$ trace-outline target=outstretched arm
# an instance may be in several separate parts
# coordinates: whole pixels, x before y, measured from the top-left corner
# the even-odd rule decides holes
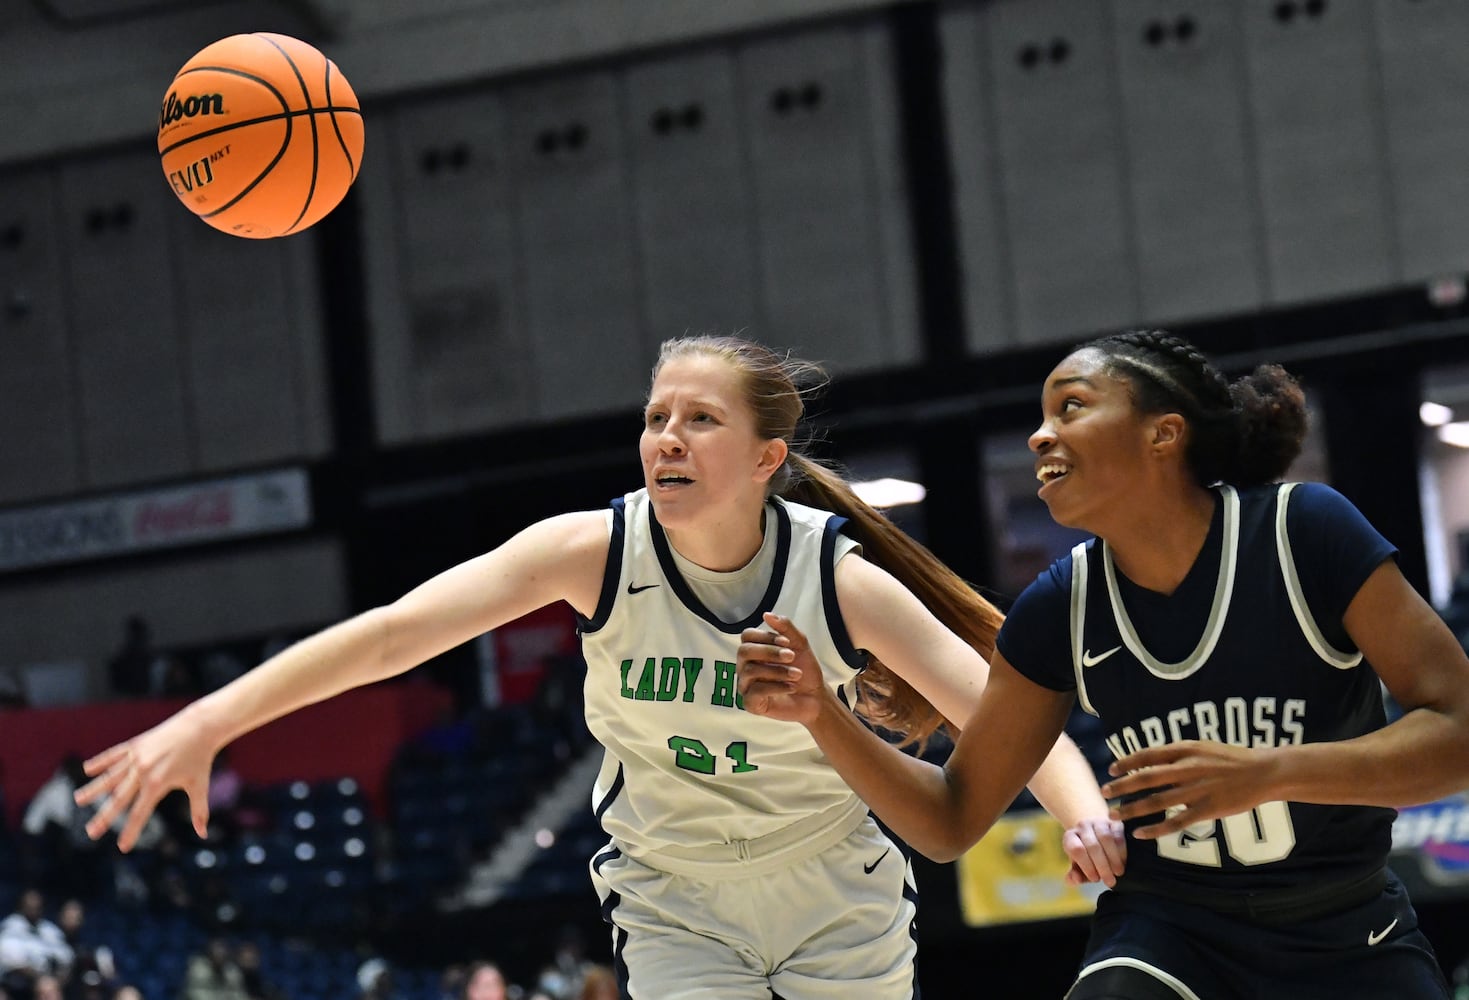
[[[1197,822],[1244,812],[1264,802],[1277,800],[1395,807],[1424,802],[1469,788],[1469,659],[1448,628],[1404,578],[1394,561],[1381,564],[1356,593],[1343,619],[1348,632],[1405,713],[1397,722],[1355,739],[1253,749],[1193,741],[1146,749],[1113,763],[1112,774],[1123,775],[1106,786],[1108,796],[1155,790],[1120,807],[1114,815],[1123,819],[1155,815],[1170,807],[1182,807],[1166,818],[1136,830],[1138,838],[1158,837]]]
[[[1050,811],[1068,827],[1067,850],[1076,866],[1070,881],[1101,880],[1110,885],[1125,867],[1120,825],[1100,819],[1106,808],[1085,759],[1068,739],[1060,743],[1072,696],[1047,690],[1021,677],[997,654],[977,703],[947,763],[941,768],[907,754],[880,738],[848,710],[822,680],[821,671],[799,630],[783,617],[766,615],[768,629],[746,629],[739,655],[740,684],[748,712],[802,723],[853,790],[903,839],[934,861],[952,861],[981,838],[1043,763],[1063,775],[1059,790],[1075,797]],[[958,649],[948,651],[962,664],[981,657],[955,637]]]
[[[173,788],[182,788],[189,797],[195,830],[203,837],[208,815],[206,790],[211,763],[221,746],[287,713],[353,688],[398,675],[448,649],[558,599],[570,600],[579,610],[593,611],[609,544],[601,512],[584,512],[548,519],[524,530],[495,550],[436,576],[387,606],[366,611],[295,644],[224,687],[196,701],[153,728],[90,759],[84,766],[94,779],[76,793],[80,805],[108,799],[86,828],[94,839],[102,835],[120,814],[129,814],[118,841],[120,850],[130,851],[158,802]]]

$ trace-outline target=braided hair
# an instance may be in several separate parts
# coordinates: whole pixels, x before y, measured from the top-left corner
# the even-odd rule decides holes
[[[1280,480],[1300,453],[1308,424],[1304,393],[1295,378],[1278,365],[1262,365],[1232,383],[1209,359],[1184,337],[1161,330],[1134,330],[1095,339],[1076,348],[1101,353],[1105,371],[1130,383],[1134,406],[1146,414],[1178,412],[1191,428],[1186,443],[1186,460],[1198,484],[1208,486],[1220,481],[1239,486],[1259,485]]]

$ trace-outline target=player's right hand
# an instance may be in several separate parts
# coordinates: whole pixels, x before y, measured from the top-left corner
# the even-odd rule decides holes
[[[747,712],[781,720],[807,723],[813,721],[819,713],[822,698],[830,695],[824,684],[821,667],[812,653],[805,636],[787,617],[766,612],[764,616],[765,626],[744,629],[737,655],[737,684]]]
[[[188,797],[194,831],[202,838],[206,836],[208,816],[207,791],[210,771],[217,747],[211,746],[197,712],[188,707],[141,734],[91,757],[84,764],[84,771],[94,779],[75,792],[75,801],[83,806],[101,802],[100,809],[87,824],[86,831],[94,841],[104,835],[121,815],[127,819],[118,837],[118,848],[125,853],[131,850],[161,799],[175,788],[183,789]]]

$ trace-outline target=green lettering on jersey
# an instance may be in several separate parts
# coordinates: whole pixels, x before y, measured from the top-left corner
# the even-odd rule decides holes
[[[675,657],[662,657],[657,700],[661,702],[672,701],[677,696],[681,673],[682,661]]]
[[[743,699],[736,691],[736,667],[734,663],[716,660],[714,664],[715,672],[715,685],[710,704],[722,707],[736,707],[743,710]]]
[[[691,703],[694,699],[696,682],[703,665],[702,659],[690,657],[683,659],[682,664],[685,677],[685,687],[682,698],[684,702]]]
[[[657,657],[647,657],[645,664],[634,695],[635,700],[653,701],[656,697],[656,685]]]
[[[713,775],[716,770],[716,759],[708,750],[706,745],[698,739],[678,736],[668,738],[667,744],[675,753],[675,763],[680,768],[707,775]]]
[[[629,658],[621,662],[621,696],[626,699],[633,699],[635,695],[634,691],[628,686],[628,680],[633,661]]]

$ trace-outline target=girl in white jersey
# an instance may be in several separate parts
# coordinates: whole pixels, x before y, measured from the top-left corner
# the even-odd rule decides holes
[[[88,829],[96,837],[127,811],[118,846],[127,852],[163,794],[183,787],[201,836],[207,820],[206,788],[211,759],[229,741],[299,707],[396,674],[552,602],[566,600],[582,620],[588,724],[607,752],[592,802],[612,840],[591,865],[610,925],[622,995],[640,1000],[698,997],[805,1000],[915,996],[912,927],[916,898],[907,864],[802,729],[745,713],[734,687],[740,631],[771,610],[800,621],[840,696],[874,723],[920,740],[948,720],[968,718],[983,687],[1000,615],[923,548],[858,500],[840,478],[792,452],[790,442],[804,406],[796,375],[815,371],[744,340],[690,337],[665,344],[654,372],[640,447],[645,486],[604,510],[564,514],[534,524],[489,553],[452,568],[399,598],[310,637],[141,735],[93,757],[79,802],[107,801]],[[1110,821],[1088,763],[1063,735],[1035,776],[1032,791],[1065,827],[1073,879],[1113,881],[1122,868],[1120,826]]]

